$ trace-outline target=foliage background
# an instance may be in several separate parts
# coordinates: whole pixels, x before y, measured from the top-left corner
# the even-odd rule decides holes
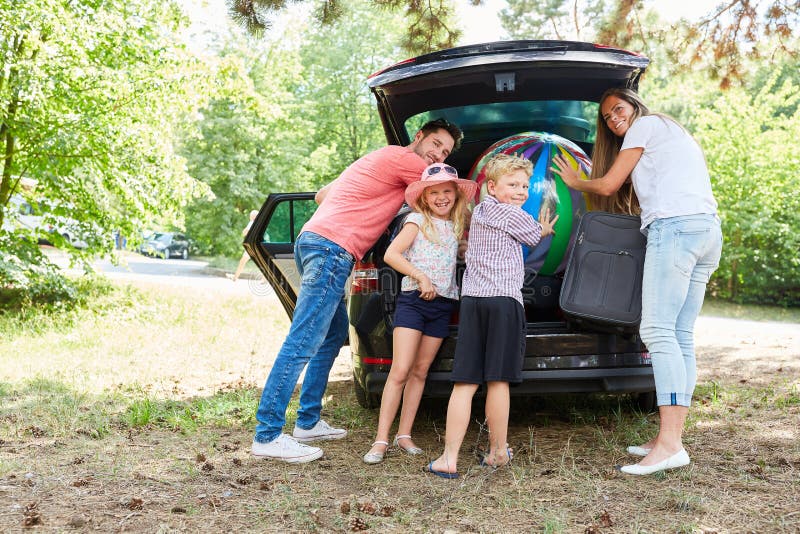
[[[70,247],[56,235],[8,230],[10,194],[18,189],[20,176],[38,180],[34,195],[49,202],[50,222],[67,219],[79,225],[90,247],[71,251],[78,262],[112,250],[112,232],[120,231],[134,247],[143,229],[185,230],[193,240],[195,254],[238,256],[249,210],[258,208],[271,191],[314,190],[336,177],[349,163],[385,142],[365,80],[369,74],[406,57],[457,42],[461,35],[452,0],[424,4],[397,0],[359,0],[351,2],[227,2],[233,11],[254,4],[265,24],[260,33],[230,25],[197,44],[189,42],[185,0],[43,0],[39,2],[0,0],[0,149],[0,219],[7,220],[0,231],[0,286],[22,293],[45,295],[55,286],[67,297],[70,293],[35,245],[44,236],[60,247]],[[644,1],[594,0],[536,2],[509,0],[500,17],[509,36],[524,38],[563,38],[602,42],[642,51],[653,61],[639,88],[652,109],[672,114],[691,131],[706,150],[726,239],[722,262],[709,287],[712,295],[736,301],[800,305],[800,218],[793,180],[800,167],[797,145],[799,122],[798,6],[795,2],[732,1],[726,11],[715,10],[702,20],[665,23]]]

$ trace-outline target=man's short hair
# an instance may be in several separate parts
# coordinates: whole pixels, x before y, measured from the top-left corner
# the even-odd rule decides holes
[[[438,130],[443,129],[447,131],[451,135],[454,140],[453,152],[460,148],[463,137],[463,133],[459,127],[445,119],[440,117],[424,124],[420,129],[424,137]]]
[[[502,153],[495,154],[486,164],[485,169],[486,179],[492,181],[496,184],[501,177],[519,170],[522,170],[530,176],[533,170],[533,166],[531,161],[519,155]]]

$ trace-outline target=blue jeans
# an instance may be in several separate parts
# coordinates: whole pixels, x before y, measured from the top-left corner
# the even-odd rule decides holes
[[[301,372],[307,366],[301,390],[296,426],[309,430],[319,421],[323,397],[332,365],[348,334],[348,320],[345,302],[345,285],[354,265],[353,256],[337,244],[311,232],[303,232],[296,240],[294,252],[298,271],[301,277],[301,285],[289,332],[277,356],[264,388],[257,412],[256,441],[264,443],[274,440],[281,434],[285,422],[286,410]]]
[[[696,364],[694,348],[693,329],[703,303],[707,283],[719,264],[722,246],[722,237],[719,220],[715,215],[700,214],[654,220],[647,228],[647,245],[643,277],[642,298],[642,319],[640,327],[640,336],[650,352],[654,374],[658,406],[671,405],[689,406],[696,382]]]

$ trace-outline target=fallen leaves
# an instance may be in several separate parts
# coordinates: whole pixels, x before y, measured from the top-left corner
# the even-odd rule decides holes
[[[349,525],[351,531],[365,531],[369,529],[369,525],[363,518],[355,517],[350,520]]]
[[[612,527],[614,523],[608,511],[606,510],[602,510],[592,523],[586,526],[584,530],[584,534],[600,534],[601,528],[605,528]]]
[[[29,433],[32,437],[37,438],[45,437],[48,433],[43,429],[36,426],[30,426],[25,429],[25,432]]]
[[[23,527],[31,527],[42,524],[42,517],[40,512],[38,508],[38,502],[32,502],[24,506],[23,513]]]

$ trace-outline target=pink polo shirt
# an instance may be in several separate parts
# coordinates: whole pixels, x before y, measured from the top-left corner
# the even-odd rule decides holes
[[[350,165],[336,180],[315,213],[302,229],[322,236],[336,243],[352,254],[356,260],[360,260],[383,233],[404,202],[404,193],[407,185],[419,180],[426,165],[425,161],[409,148],[391,145],[367,154]]]

